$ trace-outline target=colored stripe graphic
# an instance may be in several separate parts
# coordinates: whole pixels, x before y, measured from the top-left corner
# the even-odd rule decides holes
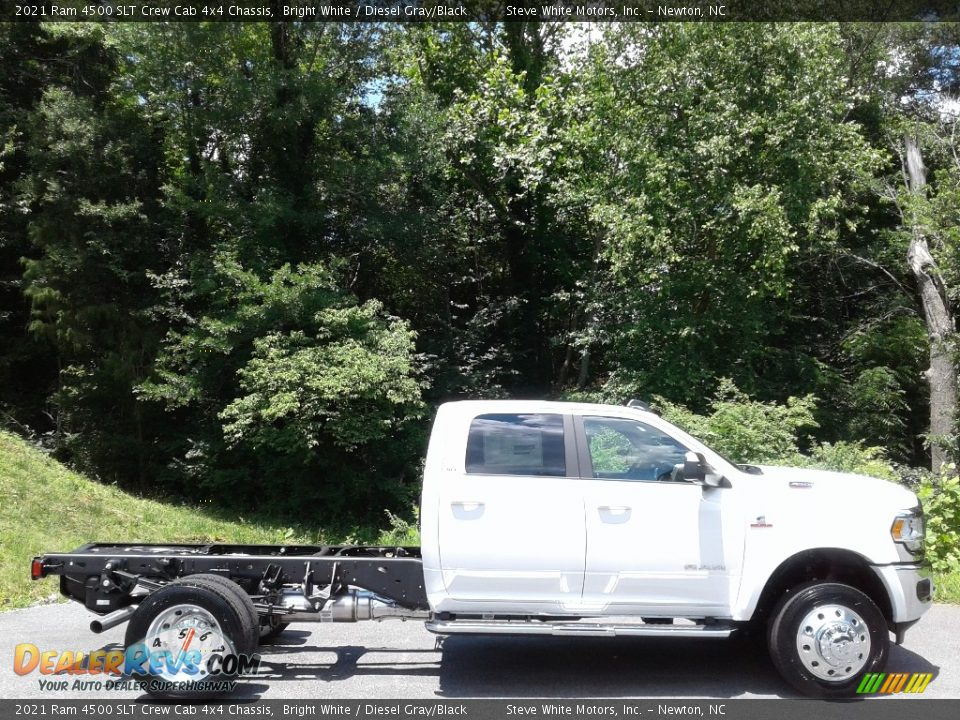
[[[881,693],[885,694],[908,693],[922,693],[933,678],[932,673],[867,673],[862,679],[856,691],[857,694],[866,694]]]
[[[864,694],[868,692],[868,688],[872,683],[874,679],[876,674],[872,673],[866,673],[863,677],[856,691],[857,694]]]
[[[895,685],[896,681],[899,677],[899,675],[895,673],[888,675],[886,680],[883,684],[879,691],[880,693],[884,694],[889,692],[892,685]]]
[[[863,678],[856,692],[859,694],[868,694],[876,692],[879,685],[885,676],[885,673],[867,673]]]
[[[933,677],[932,673],[926,673],[920,675],[924,676],[923,680],[915,687],[914,692],[917,693],[923,693],[929,683]]]

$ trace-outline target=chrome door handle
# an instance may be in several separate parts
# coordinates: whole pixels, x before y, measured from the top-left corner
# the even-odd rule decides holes
[[[460,501],[452,501],[450,506],[457,507],[461,507],[465,509],[471,510],[478,509],[484,507],[485,503],[478,501],[473,501],[464,500]]]
[[[626,513],[631,511],[631,507],[627,506],[598,506],[598,510],[601,512],[620,514]]]

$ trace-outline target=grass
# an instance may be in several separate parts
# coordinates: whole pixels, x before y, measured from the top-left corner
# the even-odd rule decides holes
[[[90,541],[153,543],[191,542],[278,543],[318,542],[319,537],[287,527],[274,526],[266,522],[219,518],[211,511],[139,498],[71,471],[13,434],[0,431],[0,611],[27,606],[58,593],[56,578],[32,582],[28,574],[31,557],[47,552],[69,551]]]
[[[940,603],[960,604],[960,572],[955,571],[948,573],[936,573],[933,577],[935,588],[935,600]]]

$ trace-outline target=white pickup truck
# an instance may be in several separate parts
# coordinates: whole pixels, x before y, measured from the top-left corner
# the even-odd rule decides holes
[[[914,493],[893,483],[867,477],[814,470],[736,465],[637,403],[619,406],[532,401],[463,401],[441,405],[435,419],[426,461],[421,504],[422,547],[89,544],[68,553],[50,553],[33,560],[32,576],[61,575],[61,592],[101,615],[90,624],[95,633],[127,621],[127,648],[139,643],[169,655],[190,647],[199,653],[250,653],[292,622],[422,618],[434,633],[726,638],[739,631],[764,637],[775,666],[789,683],[807,696],[838,697],[854,694],[862,676],[885,667],[892,632],[898,642],[929,607],[934,587],[922,572],[924,527],[921,507]],[[131,675],[183,679],[184,669],[155,663],[127,669]]]

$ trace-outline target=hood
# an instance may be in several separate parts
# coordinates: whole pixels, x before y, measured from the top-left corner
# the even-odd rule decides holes
[[[763,476],[755,476],[758,483],[762,486],[768,483],[775,485],[777,490],[788,494],[809,495],[827,498],[849,498],[862,504],[883,505],[894,511],[909,509],[919,504],[916,495],[911,491],[893,482],[858,474],[802,468],[760,465]]]

